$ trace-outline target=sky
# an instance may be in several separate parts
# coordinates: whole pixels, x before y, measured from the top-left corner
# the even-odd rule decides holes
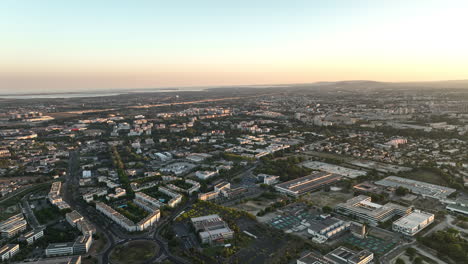
[[[98,0],[65,1],[61,0],[1,0],[0,5],[0,93],[13,93],[75,91],[105,89],[234,85],[302,83],[345,80],[412,81],[453,80],[468,79],[468,0],[240,0],[233,1],[213,0]]]

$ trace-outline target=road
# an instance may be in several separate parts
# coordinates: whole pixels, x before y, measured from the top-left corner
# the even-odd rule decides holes
[[[109,219],[96,211],[96,210],[85,203],[81,198],[76,187],[79,186],[79,154],[75,151],[71,151],[69,158],[69,166],[68,173],[62,187],[63,199],[70,204],[71,207],[89,220],[92,224],[96,226],[97,231],[106,237],[107,243],[104,249],[96,255],[100,264],[104,264],[111,263],[109,258],[112,251],[117,245],[125,244],[130,241],[139,240],[146,240],[156,242],[160,248],[160,253],[145,263],[149,264],[154,262],[158,259],[165,257],[177,264],[186,264],[191,263],[170,253],[167,241],[160,236],[160,231],[164,229],[166,225],[170,223],[174,217],[192,205],[195,200],[191,199],[183,206],[172,212],[170,216],[165,217],[157,226],[153,227],[143,234],[131,234],[123,230]]]

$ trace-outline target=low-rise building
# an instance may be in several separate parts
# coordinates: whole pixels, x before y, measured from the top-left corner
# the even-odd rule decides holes
[[[29,245],[33,244],[36,240],[44,236],[44,232],[43,229],[37,229],[26,233],[19,238],[20,241],[26,241],[28,245]]]
[[[426,227],[431,224],[434,220],[434,214],[424,212],[415,210],[411,213],[399,219],[392,224],[392,230],[398,232],[402,233],[406,235],[413,236]]]
[[[341,180],[342,176],[341,175],[324,172],[320,172],[314,174],[296,179],[275,185],[274,188],[278,191],[290,195],[294,196],[298,196],[306,193],[337,182],[337,181]]]
[[[335,264],[327,260],[320,255],[312,252],[308,252],[304,254],[298,259],[297,258],[296,264]]]
[[[7,244],[0,248],[0,251],[1,261],[5,261],[12,258],[12,257],[18,253],[19,249],[19,244]]]
[[[202,180],[206,180],[210,178],[214,177],[218,175],[218,172],[216,171],[197,171],[195,174],[196,177]]]
[[[43,259],[31,262],[32,261],[18,262],[15,264],[81,264],[81,256],[77,255],[79,256],[62,257],[56,258],[51,258]]]
[[[364,264],[371,263],[374,257],[373,253],[367,250],[357,251],[352,250],[345,247],[341,246],[325,255],[324,258],[336,264]]]
[[[342,214],[352,216],[364,222],[375,226],[379,223],[384,222],[388,220],[397,215],[403,216],[409,214],[412,210],[411,208],[402,206],[397,204],[389,203],[382,205],[371,202],[371,197],[363,195],[359,195],[350,199],[344,203],[340,203],[334,208],[337,212]]]
[[[73,227],[75,227],[77,223],[78,222],[83,220],[85,218],[75,210],[71,212],[66,214],[66,219],[69,224]]]
[[[10,238],[26,230],[27,226],[27,223],[22,214],[21,213],[11,217],[4,221],[0,222],[0,232],[3,238]]]
[[[349,228],[350,223],[344,221],[336,218],[329,215],[321,215],[315,219],[308,221],[310,225],[308,228],[308,233],[314,236],[314,241],[320,243],[324,242],[330,238],[335,236],[341,233]]]
[[[45,251],[47,257],[61,256],[70,255],[79,255],[87,253],[93,242],[92,235],[86,235],[80,236],[73,242],[63,243],[53,243],[49,244]]]
[[[199,234],[202,243],[206,243],[210,244],[222,242],[228,239],[232,239],[234,235],[234,231],[231,230],[228,226],[219,216],[215,214],[216,215],[209,215],[200,217],[192,218],[191,217],[191,221],[196,231],[201,231]]]

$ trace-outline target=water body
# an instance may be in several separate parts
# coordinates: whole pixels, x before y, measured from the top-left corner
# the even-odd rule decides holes
[[[5,99],[36,99],[45,98],[43,99],[52,98],[69,98],[92,97],[114,96],[119,95],[137,93],[143,93],[166,92],[176,92],[197,91],[201,91],[206,88],[175,88],[173,89],[169,88],[166,89],[141,89],[115,90],[108,91],[82,92],[77,92],[67,93],[63,92],[49,93],[45,93],[15,94],[0,94],[0,98]]]

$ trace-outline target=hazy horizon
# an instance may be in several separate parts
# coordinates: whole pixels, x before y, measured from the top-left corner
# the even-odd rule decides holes
[[[91,90],[202,87],[237,85],[266,85],[348,80],[369,80],[390,82],[468,80],[468,37],[463,33],[468,22],[466,13],[468,2],[459,0],[443,1],[396,1],[386,2],[362,0],[354,1],[333,0],[329,1],[239,1],[235,2],[205,1],[174,3],[163,1],[83,1],[75,2],[47,0],[41,1],[15,1],[7,0],[0,3],[0,15],[4,18],[0,23],[2,47],[0,53],[0,93],[35,93],[70,92]]]

